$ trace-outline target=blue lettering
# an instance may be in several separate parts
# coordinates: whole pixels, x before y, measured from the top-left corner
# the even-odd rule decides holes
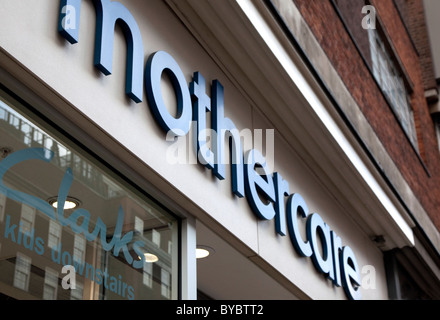
[[[342,249],[342,241],[340,237],[338,237],[334,231],[331,231],[331,238],[333,251],[332,252],[332,256],[334,264],[334,274],[333,283],[337,286],[341,286],[340,264],[340,260],[339,258],[340,252]]]
[[[134,18],[122,4],[108,0],[94,0],[97,13],[95,64],[105,75],[111,74],[115,23],[120,23],[127,41],[127,69],[126,92],[136,102],[142,101],[142,85],[144,80],[149,105],[153,115],[164,131],[170,132],[176,136],[185,136],[191,128],[191,119],[197,121],[196,150],[199,162],[211,170],[219,180],[225,180],[225,141],[227,137],[230,150],[232,192],[239,197],[246,197],[253,211],[260,219],[267,220],[275,219],[275,228],[278,235],[285,236],[288,230],[291,241],[297,252],[302,256],[311,258],[315,267],[330,278],[336,286],[342,285],[349,299],[360,299],[359,276],[356,260],[350,247],[342,247],[342,241],[330,228],[317,213],[309,215],[309,209],[300,194],[289,194],[289,184],[278,173],[268,174],[264,157],[255,149],[243,154],[240,136],[232,120],[224,116],[224,88],[218,80],[214,80],[211,87],[211,100],[206,93],[206,81],[200,73],[196,72],[188,88],[183,72],[173,57],[163,51],[156,52],[149,57],[145,69],[144,79],[142,78],[143,64],[143,44],[139,29]],[[58,220],[64,225],[68,225],[77,233],[83,233],[89,241],[96,239],[100,232],[102,247],[107,251],[113,250],[113,254],[117,255],[122,251],[126,260],[136,268],[142,268],[144,260],[142,247],[145,243],[137,241],[132,247],[141,259],[134,261],[128,251],[128,245],[134,236],[131,231],[122,236],[123,210],[119,209],[117,222],[111,241],[107,243],[106,236],[107,226],[98,218],[93,233],[88,233],[90,215],[87,210],[76,211],[68,218],[64,218],[62,209],[57,209]],[[34,156],[22,152],[17,158],[5,159],[0,165],[0,191],[12,199],[33,206],[55,220],[54,212],[45,201],[8,188],[3,185],[3,175],[13,164],[30,159],[39,159],[49,162],[53,155],[45,151],[37,150]],[[61,0],[59,23],[59,31],[70,43],[78,42],[78,27],[81,0]],[[167,110],[162,96],[161,81],[164,72],[170,77],[177,100],[177,114],[174,118]],[[68,169],[60,187],[59,194],[60,201],[65,200],[74,177]],[[211,111],[212,128],[215,135],[212,139],[212,149],[208,148],[206,142],[206,114]],[[298,226],[298,215],[303,219],[307,218],[306,227],[307,242],[302,239]],[[7,233],[15,242],[14,226],[10,226]],[[128,299],[134,298],[133,287],[128,286]],[[108,288],[108,274],[104,271],[104,287]],[[288,197],[286,207],[284,197]],[[52,259],[56,258],[52,249]],[[116,288],[113,282],[111,290]]]
[[[130,284],[127,288],[128,292],[127,298],[130,300],[133,300],[134,298],[134,289]]]
[[[243,154],[240,135],[237,129],[231,119],[224,117],[224,88],[218,80],[214,80],[212,86],[212,116],[211,120],[213,129],[217,136],[212,140],[212,144],[214,153],[214,169],[213,171],[216,177],[221,180],[225,179],[225,138],[228,138],[230,150],[231,166],[232,189],[233,193],[239,197],[244,197],[245,190],[244,185],[243,162]]]
[[[83,261],[81,261],[77,260],[74,256],[73,261],[73,266],[75,270],[79,275],[83,275],[85,266],[85,262]],[[93,280],[93,279],[94,278],[90,279]]]
[[[287,204],[287,222],[291,241],[295,248],[298,253],[302,256],[306,257],[310,257],[313,252],[309,241],[304,242],[301,237],[298,225],[297,216],[299,212],[302,218],[306,218],[308,214],[308,209],[307,205],[305,201],[300,194],[293,194],[289,196]]]
[[[114,256],[118,256],[121,249],[127,262],[132,265],[133,259],[129,251],[127,246],[131,241],[133,237],[133,231],[131,231],[127,233],[121,238],[122,223],[117,223],[114,235],[114,239],[116,240],[114,245],[113,254]],[[123,217],[122,207],[119,212],[120,212],[119,216]]]
[[[18,244],[31,251],[35,250],[38,255],[42,255],[44,252],[44,242],[42,238],[35,236],[35,228],[29,231],[22,230],[22,226],[20,222],[18,229],[16,224],[11,224],[11,219],[10,214],[6,216],[5,230],[4,237]]]
[[[142,102],[143,92],[143,75],[144,53],[142,37],[137,24],[134,18],[125,6],[118,2],[112,2],[109,0],[94,0],[97,14],[95,61],[95,66],[99,69],[106,75],[112,74],[113,47],[115,24],[118,23],[122,29],[126,38],[127,44],[127,62],[126,91],[132,100],[138,103]]]
[[[23,234],[23,245],[26,249],[33,250],[34,244],[35,233],[35,229],[34,228],[29,232],[22,232]]]
[[[16,242],[15,233],[15,228],[18,226],[15,224],[11,226],[10,223],[10,217],[11,216],[7,215],[6,220],[6,224],[5,228],[4,237],[8,240],[10,235],[13,242]]]
[[[316,268],[321,272],[325,274],[329,274],[329,278],[333,278],[333,268],[332,255],[330,233],[330,229],[328,226],[317,213],[313,213],[315,214],[310,215],[307,221],[307,236],[310,241],[313,251],[312,260]],[[322,244],[322,255],[319,250],[318,235]]]
[[[52,261],[58,264],[61,264],[61,253],[62,245],[60,242],[56,248],[51,248],[51,257]]]
[[[35,242],[35,251],[38,255],[42,255],[44,252],[44,240],[40,237],[36,237]]]
[[[340,257],[341,260],[340,263],[342,267],[342,279],[343,287],[348,297],[353,300],[361,300],[360,283],[360,279],[358,267],[356,259],[354,254],[350,247],[345,246],[342,251]]]
[[[192,112],[190,93],[183,73],[179,66],[172,56],[163,51],[158,51],[150,56],[147,62],[145,74],[145,83],[149,105],[154,116],[164,131],[173,133],[176,136],[185,136],[189,131],[191,126]],[[174,118],[168,111],[163,100],[161,88],[161,81],[163,72],[167,73],[172,83],[177,99],[177,118]]]
[[[71,265],[72,263],[72,258],[69,252],[68,251],[64,251],[61,256],[61,260],[63,265]]]
[[[118,2],[113,2],[109,0],[94,0],[97,15],[94,62],[96,67],[105,75],[110,75],[112,72],[114,40],[114,32],[116,23],[118,23],[123,31],[127,43],[126,80],[126,94],[136,103],[142,102],[143,94],[143,75],[144,53],[142,37],[138,26],[134,18],[126,7]],[[61,35],[68,41],[73,44],[78,42],[79,34],[79,21],[81,4],[81,0],[61,0],[60,5],[59,25],[58,29]]]
[[[72,44],[78,43],[79,39],[79,24],[80,18],[81,0],[60,0],[60,12],[59,17],[58,30],[63,37]]]
[[[99,285],[103,284],[102,283],[103,277],[103,273],[101,269],[96,269],[95,272],[95,282]]]
[[[194,100],[193,105],[193,119],[197,124],[197,130],[195,138],[197,147],[196,151],[199,162],[204,165],[209,169],[214,169],[214,155],[210,149],[206,145],[206,112],[211,110],[211,99],[206,93],[206,82],[204,77],[197,71],[194,75],[193,80],[190,84],[190,92]]]
[[[287,181],[283,180],[282,176],[279,173],[275,172],[273,176],[274,185],[275,189],[275,199],[276,197],[275,206],[275,213],[276,211],[275,220],[275,224],[276,232],[284,237],[287,233],[286,226],[286,216],[284,196],[289,196],[289,185]]]
[[[94,280],[95,271],[94,266],[88,263],[86,263],[86,277],[92,280]]]
[[[259,151],[254,149],[246,153],[245,160],[245,176],[246,196],[251,207],[258,217],[265,220],[270,220],[274,218],[275,214],[275,210],[273,204],[276,200],[275,195],[275,190],[272,178],[267,171],[266,162],[264,158]],[[264,202],[260,197],[260,193],[264,198]],[[257,170],[263,174],[261,176],[257,171]]]

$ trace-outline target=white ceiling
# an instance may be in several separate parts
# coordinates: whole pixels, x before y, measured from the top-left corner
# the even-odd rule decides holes
[[[199,259],[197,263],[197,274],[198,290],[214,299],[221,300],[287,300],[298,299],[294,295],[272,278],[259,267],[249,259],[236,250],[224,240],[201,223],[197,222],[196,230],[197,234],[197,244],[212,247],[216,252],[205,259]]]

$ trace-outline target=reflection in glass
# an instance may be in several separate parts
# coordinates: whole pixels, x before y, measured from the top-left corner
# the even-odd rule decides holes
[[[14,281],[13,283],[14,287],[18,288],[24,291],[28,291],[31,262],[31,258],[19,252],[17,252],[15,262],[15,266]]]
[[[0,294],[15,299],[39,298],[45,299],[177,299],[177,221],[160,206],[124,182],[111,171],[60,135],[55,138],[53,129],[45,126],[46,130],[19,112],[24,107],[4,93],[0,100],[0,147],[4,146],[13,150],[9,157],[22,150],[42,150],[53,157],[48,162],[37,159],[22,161],[7,169],[0,185]],[[45,201],[58,196],[61,186],[68,186],[67,196],[80,200],[80,207],[68,210],[51,208],[53,214],[38,210],[25,200],[32,197]],[[61,273],[64,265],[73,265],[75,269],[75,288],[62,289],[62,281],[66,274]],[[146,253],[156,257],[155,262],[147,262]],[[10,192],[20,192],[22,196],[13,198]],[[65,184],[66,177],[73,177],[69,184]],[[4,160],[0,156],[0,171]]]

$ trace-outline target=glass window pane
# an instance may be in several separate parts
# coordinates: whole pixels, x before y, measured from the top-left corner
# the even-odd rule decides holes
[[[45,273],[44,286],[43,295],[43,299],[48,300],[56,300],[57,298],[58,278],[58,272],[55,271],[50,268],[46,267]]]
[[[176,218],[155,201],[139,191],[115,174],[115,170],[103,166],[99,159],[94,158],[60,134],[53,134],[54,130],[47,126],[41,127],[42,120],[34,121],[30,110],[0,91],[0,141],[14,149],[7,159],[16,163],[8,168],[7,162],[0,158],[0,169],[6,170],[0,185],[0,229],[4,231],[0,240],[0,285],[3,293],[13,298],[64,299],[176,299],[178,287],[172,284],[178,283],[177,253],[178,225]],[[63,273],[62,267],[69,265],[74,266],[75,274]],[[67,288],[63,288],[62,281],[67,276]],[[64,201],[65,207],[60,207]]]
[[[413,116],[410,104],[408,102],[407,96],[408,94],[401,74],[399,71],[395,62],[388,51],[378,31],[370,29],[369,33],[370,53],[372,57],[372,68],[373,74],[387,99],[391,107],[402,126],[405,132],[412,142],[412,143],[417,149],[417,142]]]
[[[20,252],[17,252],[16,255],[15,263],[15,267],[13,279],[13,286],[24,291],[28,291],[31,263],[31,258],[25,255]]]

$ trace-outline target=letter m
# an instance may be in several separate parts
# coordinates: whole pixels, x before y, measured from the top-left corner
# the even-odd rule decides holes
[[[97,18],[96,29],[94,63],[97,68],[106,75],[112,74],[113,54],[115,27],[117,22],[123,31],[127,43],[126,78],[126,93],[131,99],[137,103],[142,102],[143,88],[144,54],[142,38],[139,28],[134,18],[127,8],[118,2],[113,2],[109,0],[93,0],[95,5]],[[64,4],[74,6],[79,16],[81,0],[61,0],[62,6]],[[64,37],[69,40],[65,35],[61,32]]]

